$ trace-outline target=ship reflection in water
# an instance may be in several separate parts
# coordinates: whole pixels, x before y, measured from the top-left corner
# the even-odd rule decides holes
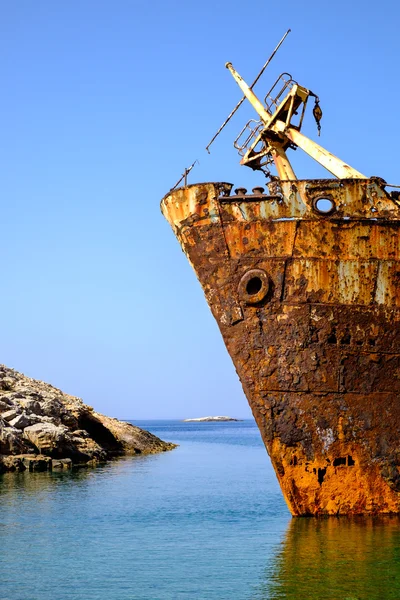
[[[259,585],[255,594],[251,596],[251,600],[299,599],[304,600],[347,600],[400,599],[400,518],[396,517],[361,518],[293,519],[290,523],[282,547],[271,564],[264,572],[264,581]]]

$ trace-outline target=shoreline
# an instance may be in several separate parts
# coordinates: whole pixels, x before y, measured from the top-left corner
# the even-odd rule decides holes
[[[129,423],[98,413],[79,398],[67,394],[47,383],[30,378],[4,365],[0,365],[0,474],[11,471],[39,471],[68,470],[74,467],[92,467],[124,455],[152,454],[171,450],[175,448],[176,444],[164,441],[149,432]]]

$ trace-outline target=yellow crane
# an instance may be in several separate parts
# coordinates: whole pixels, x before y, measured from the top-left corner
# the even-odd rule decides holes
[[[229,115],[206,147],[208,152],[211,145],[247,97],[261,120],[256,121],[252,119],[246,124],[237,137],[234,144],[242,157],[241,164],[248,166],[255,170],[262,170],[270,176],[268,166],[274,163],[281,180],[292,181],[297,179],[294,171],[286,154],[286,149],[299,147],[336,177],[340,179],[368,179],[364,175],[347,164],[318,144],[301,133],[301,129],[307,103],[310,96],[315,98],[315,106],[313,112],[319,131],[322,112],[319,106],[319,99],[313,92],[297,84],[288,73],[282,73],[264,98],[264,103],[255,95],[253,88],[260,78],[291,30],[288,29],[250,87],[228,61],[226,65],[244,95]]]
[[[288,73],[282,74],[268,93],[265,99],[265,104],[260,101],[253,91],[234,68],[231,63],[226,63],[227,67],[244,94],[258,114],[260,121],[254,123],[253,127],[248,123],[243,129],[235,141],[235,145],[243,156],[241,163],[254,169],[260,169],[265,164],[273,160],[281,180],[297,180],[296,176],[285,151],[289,147],[299,147],[336,177],[340,179],[354,178],[361,179],[368,178],[300,132],[308,98],[312,96],[317,97],[311,91],[297,84]],[[302,107],[301,114],[297,125],[292,122],[294,118],[299,112]],[[319,109],[315,114],[317,121],[322,114]],[[245,139],[241,145],[238,140],[244,135]],[[275,97],[274,88],[281,86]]]

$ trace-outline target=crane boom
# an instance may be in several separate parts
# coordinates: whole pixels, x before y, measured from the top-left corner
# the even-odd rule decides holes
[[[260,159],[269,153],[275,164],[280,178],[295,181],[296,177],[284,150],[291,146],[299,147],[336,177],[340,179],[352,178],[357,179],[367,179],[367,177],[346,163],[300,132],[303,116],[298,126],[291,125],[291,118],[303,103],[303,114],[309,96],[316,96],[311,91],[290,80],[292,85],[286,87],[289,91],[279,103],[273,99],[270,104],[276,108],[273,113],[263,104],[231,64],[227,62],[226,66],[241,89],[258,114],[262,122],[263,126],[259,128],[248,146],[247,150],[240,163],[255,169],[260,168]]]

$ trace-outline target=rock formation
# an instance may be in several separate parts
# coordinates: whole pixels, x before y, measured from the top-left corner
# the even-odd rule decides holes
[[[176,446],[161,440],[150,433],[128,423],[102,415],[83,403],[81,399],[67,394],[46,383],[29,378],[0,364],[0,472],[29,470],[33,471],[71,468],[72,465],[93,465],[124,454],[156,453],[172,449]]]

